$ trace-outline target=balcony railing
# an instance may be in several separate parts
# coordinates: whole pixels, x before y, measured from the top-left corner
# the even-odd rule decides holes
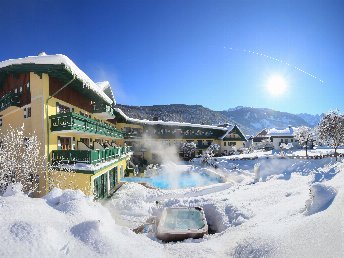
[[[115,138],[123,138],[123,133],[119,130],[114,127],[102,122],[87,117],[73,112],[68,112],[50,116],[51,122],[51,132],[58,131],[76,131],[88,133],[95,134],[103,135]]]
[[[115,114],[114,110],[110,105],[102,104],[95,104],[93,107],[93,113],[99,114],[98,115],[98,116],[106,119],[111,119],[115,118]]]
[[[17,93],[11,92],[0,99],[0,112],[6,109],[11,106],[14,106],[19,107],[21,103],[19,94]]]
[[[126,155],[133,150],[129,146],[125,147],[114,147],[108,148],[101,150],[52,150],[52,162],[55,163],[59,162],[60,163],[65,163],[72,164],[79,163],[90,164],[94,165],[100,163],[112,160],[116,158],[120,158]]]

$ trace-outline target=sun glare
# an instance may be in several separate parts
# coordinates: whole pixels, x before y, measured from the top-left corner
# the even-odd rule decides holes
[[[270,76],[267,82],[266,88],[270,95],[275,96],[280,96],[284,94],[286,92],[287,88],[287,83],[285,79],[282,76],[278,75],[274,75]]]

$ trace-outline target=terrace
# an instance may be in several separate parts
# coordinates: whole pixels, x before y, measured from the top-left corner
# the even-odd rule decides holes
[[[80,132],[85,133],[102,135],[115,138],[123,138],[123,133],[119,130],[118,130],[113,126],[109,125],[105,123],[73,112],[69,112],[50,116],[51,122],[51,132],[67,131]]]

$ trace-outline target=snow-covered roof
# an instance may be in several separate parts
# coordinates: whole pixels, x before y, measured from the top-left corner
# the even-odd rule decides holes
[[[227,132],[222,136],[219,138],[222,140],[229,134],[231,133],[235,126],[232,126],[227,128]],[[246,140],[244,141],[247,141],[247,137],[241,133],[243,138]],[[241,132],[240,128],[237,126],[235,127]]]
[[[51,55],[47,55],[44,53],[39,54],[41,55],[35,56],[30,56],[22,58],[15,59],[11,59],[4,61],[0,62],[0,69],[9,66],[13,65],[28,64],[34,64],[59,65],[63,64],[76,78],[83,82],[83,84],[94,92],[108,103],[111,104],[114,102],[109,98],[97,84],[90,79],[80,68],[78,68],[74,62],[66,56],[61,54]]]
[[[96,83],[97,85],[100,89],[101,90],[112,100],[115,105],[116,103],[112,89],[109,81],[104,81],[102,82],[98,82]]]
[[[136,119],[128,117],[120,108],[115,108],[115,111],[119,113],[126,121],[135,123],[151,125],[157,125],[176,126],[183,126],[199,128],[213,129],[225,131],[231,130],[233,129],[233,125],[229,125],[226,127],[217,126],[213,125],[209,125],[195,124],[183,122],[168,121],[164,121],[158,120],[160,121],[154,121],[143,119]]]
[[[292,127],[286,127],[288,128],[280,129],[275,128],[269,129],[267,131],[267,135],[270,136],[294,136],[294,128]]]

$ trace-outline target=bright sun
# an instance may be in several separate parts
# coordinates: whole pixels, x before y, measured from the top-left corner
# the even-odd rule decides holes
[[[287,88],[287,83],[285,79],[282,76],[278,75],[274,75],[270,76],[267,82],[267,84],[266,86],[268,91],[270,95],[275,96],[280,96],[284,94],[286,92]]]

